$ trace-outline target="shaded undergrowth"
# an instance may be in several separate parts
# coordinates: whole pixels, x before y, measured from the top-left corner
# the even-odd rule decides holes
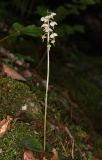
[[[48,122],[47,123],[48,128],[47,137],[47,142],[61,150],[63,156],[70,157],[71,153],[71,140],[69,135],[64,129],[66,126],[70,131],[75,140],[75,157],[81,160],[86,158],[89,160],[91,160],[95,154],[95,156],[101,159],[102,157],[101,153],[102,149],[101,131],[102,127],[101,124],[102,118],[101,111],[102,101],[101,99],[102,95],[101,88],[99,82],[94,80],[94,78],[97,74],[100,80],[101,71],[97,64],[101,65],[100,62],[98,64],[98,59],[94,60],[94,62],[92,58],[82,57],[84,56],[76,57],[78,56],[73,54],[68,56],[65,63],[56,61],[56,66],[52,61],[51,74],[52,72],[50,83],[52,87],[49,92]],[[0,115],[3,119],[8,113],[13,119],[9,132],[5,136],[0,142],[0,149],[2,149],[2,153],[0,153],[1,160],[17,160],[15,159],[21,160],[23,152],[23,148],[21,144],[22,139],[27,136],[37,134],[42,140],[43,136],[43,124],[44,102],[44,98],[45,88],[39,83],[39,85],[35,85],[39,82],[30,81],[26,83],[19,82],[2,76],[0,78]],[[16,117],[18,111],[21,111],[21,107],[27,103],[28,109],[26,113],[22,113],[23,117],[22,116]],[[43,67],[39,68],[39,72],[43,73],[44,69],[44,65]],[[93,75],[92,72],[95,68],[96,71]],[[65,150],[64,150],[62,146],[65,146]]]

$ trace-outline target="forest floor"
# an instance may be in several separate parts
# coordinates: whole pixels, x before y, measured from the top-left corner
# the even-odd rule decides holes
[[[71,159],[76,160],[101,160],[102,158],[102,108],[102,57],[93,57],[71,53],[66,55],[65,59],[56,60],[51,62],[50,78],[49,91],[48,106],[47,125],[47,148],[46,152],[43,152],[43,128],[44,106],[45,87],[46,81],[46,63],[42,68],[42,64],[37,70],[33,67],[27,67],[28,63],[24,63],[21,59],[13,63],[14,64],[9,63],[8,58],[3,55],[0,69],[0,120],[1,118],[0,127],[0,133],[1,133],[5,123],[7,127],[5,133],[0,135],[0,160],[21,160],[22,158],[25,160],[30,160],[30,155],[32,158],[32,160],[42,160],[46,159],[50,160],[67,160]],[[20,71],[20,75],[16,74]],[[20,66],[20,62],[22,62]]]

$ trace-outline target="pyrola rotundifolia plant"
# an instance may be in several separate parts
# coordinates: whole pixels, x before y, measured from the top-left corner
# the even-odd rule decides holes
[[[44,121],[44,152],[46,149],[46,127],[47,121],[46,123],[47,119],[47,115],[48,101],[48,95],[49,79],[50,67],[49,63],[50,61],[49,57],[50,59],[49,53],[50,55],[50,50],[52,45],[55,44],[55,39],[57,35],[58,37],[58,34],[54,32],[54,28],[57,24],[54,20],[54,15],[55,17],[56,13],[50,12],[48,12],[47,16],[41,18],[41,20],[43,23],[41,27],[43,29],[44,33],[42,36],[42,38],[43,42],[46,38],[47,44],[47,76],[46,87],[45,102],[45,106]]]

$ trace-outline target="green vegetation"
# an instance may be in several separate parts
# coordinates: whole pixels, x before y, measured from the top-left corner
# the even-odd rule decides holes
[[[33,130],[32,132],[29,126],[29,125],[21,123],[15,123],[13,122],[11,126],[12,129],[10,129],[9,134],[8,134],[1,140],[0,141],[0,149],[2,149],[2,153],[0,153],[0,159],[3,160],[21,160],[22,158],[23,151],[22,148],[22,143],[21,143],[23,138],[25,137],[23,136],[28,136],[33,135]]]
[[[27,85],[21,82],[16,81],[12,80],[9,78],[5,78],[1,77],[0,80],[0,89],[1,87],[0,94],[0,112],[2,116],[5,116],[10,114],[10,115],[14,116],[17,111],[21,110],[22,106],[26,105],[28,106],[28,110],[29,118],[35,117],[37,114],[37,116],[41,113],[41,109],[39,103],[39,101],[38,101],[36,96],[35,93],[32,93]],[[34,110],[33,108],[34,106]]]

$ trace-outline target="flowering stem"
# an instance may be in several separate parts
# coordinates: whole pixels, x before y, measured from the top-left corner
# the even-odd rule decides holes
[[[44,121],[44,152],[46,149],[46,132],[47,128],[46,130],[47,126],[47,116],[48,100],[48,93],[49,81],[50,67],[50,63],[49,65],[50,61],[50,51],[51,45],[55,43],[55,37],[58,36],[57,33],[54,33],[54,26],[58,24],[54,21],[53,22],[53,17],[57,14],[55,13],[50,13],[46,16],[41,18],[41,21],[44,22],[41,27],[43,28],[43,30],[45,33],[42,37],[43,42],[45,38],[46,40],[47,38],[47,77],[46,86],[45,101],[45,106]]]
[[[45,101],[45,108],[44,121],[44,152],[46,149],[46,135],[47,121],[47,115],[48,101],[48,91],[49,81],[50,67],[50,63],[49,65],[50,61],[50,54],[49,56],[50,52],[50,46],[51,48],[49,41],[49,36],[50,36],[48,31],[47,36],[47,75],[46,88]]]

